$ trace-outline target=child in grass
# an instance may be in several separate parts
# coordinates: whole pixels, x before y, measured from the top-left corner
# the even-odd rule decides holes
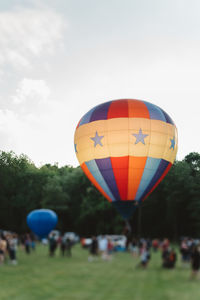
[[[149,262],[151,257],[149,248],[147,246],[146,242],[143,242],[142,246],[140,250],[140,262],[138,266],[136,267],[141,267],[145,269],[147,268]]]

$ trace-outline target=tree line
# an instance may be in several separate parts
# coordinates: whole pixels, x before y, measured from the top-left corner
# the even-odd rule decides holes
[[[18,156],[13,152],[8,152],[0,151],[0,229],[9,230],[21,233],[28,232],[26,221],[27,214],[34,209],[47,208],[54,210],[57,214],[59,219],[57,227],[61,232],[72,231],[77,233],[81,236],[90,236],[94,234],[110,233],[111,234],[122,234],[125,224],[123,220],[115,209],[96,189],[90,182],[79,167],[66,166],[60,167],[56,164],[46,164],[40,167],[36,167],[27,156],[22,154]],[[176,161],[167,175],[164,179],[148,198],[137,209],[130,220],[133,235],[147,237],[168,237],[175,240],[183,236],[200,237],[200,153],[192,152],[185,157],[182,161]]]

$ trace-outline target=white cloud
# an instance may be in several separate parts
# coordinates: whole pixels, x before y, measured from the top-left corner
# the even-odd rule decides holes
[[[31,59],[34,57],[38,57],[41,55],[47,55],[52,54],[57,47],[62,44],[63,32],[66,26],[65,22],[61,16],[55,12],[45,9],[27,9],[24,8],[11,11],[0,12],[0,64],[7,63],[15,67],[24,67],[31,66]]]
[[[18,137],[19,132],[21,132],[23,128],[23,125],[19,120],[14,112],[10,110],[0,110],[0,128],[1,148],[2,149],[6,151],[11,151],[9,150],[15,149],[17,140],[17,135]],[[3,149],[2,147],[3,145]]]
[[[16,113],[10,110],[0,110],[0,136],[1,144],[0,149],[7,151],[13,150],[17,154],[24,153],[39,166],[40,165],[46,163],[52,163],[57,162],[62,165],[69,164],[79,164],[76,160],[73,143],[73,137],[75,125],[73,121],[67,117],[69,112],[67,104],[57,103],[51,100],[48,104],[48,112],[43,110],[40,114],[31,113],[23,114]]]
[[[0,149],[7,151],[13,150],[17,154],[25,153],[25,154],[38,165],[57,162],[63,165],[68,164],[74,160],[76,161],[73,145],[73,136],[75,125],[74,121],[69,117],[71,106],[66,102],[55,101],[52,97],[50,89],[45,80],[36,80],[28,78],[25,78],[19,82],[15,95],[12,96],[13,106],[9,109],[0,109],[0,141],[1,139]]]
[[[27,102],[29,106],[31,103],[35,105],[37,103],[45,103],[47,100],[50,94],[50,90],[45,81],[43,80],[36,80],[24,78],[19,84],[19,86],[16,91],[16,95],[12,97],[14,103],[17,104],[23,104]]]

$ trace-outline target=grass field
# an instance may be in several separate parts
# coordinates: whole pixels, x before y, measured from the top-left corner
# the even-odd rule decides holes
[[[38,246],[35,253],[28,255],[20,250],[18,252],[18,265],[15,266],[7,264],[0,267],[0,300],[34,300],[38,299],[45,300],[125,300],[169,300],[167,299],[195,300],[200,299],[200,281],[196,280],[189,280],[190,274],[190,268],[184,269],[181,265],[179,254],[177,265],[175,270],[165,270],[161,268],[161,262],[160,253],[153,254],[149,266],[147,270],[137,269],[138,259],[131,257],[129,253],[117,253],[114,257],[112,261],[107,262],[99,260],[94,262],[88,262],[88,251],[81,249],[78,244],[73,249],[71,258],[59,256],[59,250],[54,258],[48,256],[48,248],[43,246]]]

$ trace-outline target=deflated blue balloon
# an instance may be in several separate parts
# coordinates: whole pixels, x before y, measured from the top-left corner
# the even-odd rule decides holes
[[[55,212],[49,209],[36,209],[38,210],[34,210],[28,214],[27,219],[27,224],[32,231],[38,236],[41,238],[43,238],[47,236],[50,232],[50,231],[54,229],[57,223],[58,219],[58,218]]]

